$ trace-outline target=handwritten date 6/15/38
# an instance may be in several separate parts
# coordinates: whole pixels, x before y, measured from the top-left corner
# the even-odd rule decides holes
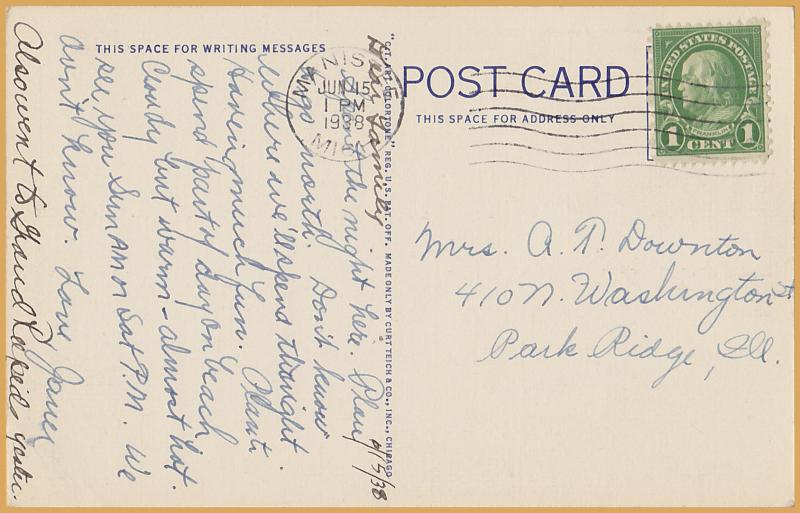
[[[371,488],[371,493],[376,500],[383,501],[388,501],[387,486],[395,489],[395,485],[390,481],[391,473],[387,467],[387,453],[383,448],[382,444],[373,438],[366,442],[352,436],[343,435],[343,438],[352,442],[360,445],[367,449],[368,454],[375,457],[378,460],[374,462],[366,469],[356,465],[351,465],[355,470],[369,477]]]

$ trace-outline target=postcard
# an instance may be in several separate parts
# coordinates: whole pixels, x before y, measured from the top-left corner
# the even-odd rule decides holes
[[[6,313],[6,501],[12,506],[784,506],[794,504],[794,12],[780,7],[15,7],[6,14]]]

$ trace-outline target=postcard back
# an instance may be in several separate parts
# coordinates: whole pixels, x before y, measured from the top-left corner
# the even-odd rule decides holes
[[[794,25],[790,8],[326,7],[13,7],[6,16],[5,367],[7,502],[19,506],[783,506],[794,502]]]

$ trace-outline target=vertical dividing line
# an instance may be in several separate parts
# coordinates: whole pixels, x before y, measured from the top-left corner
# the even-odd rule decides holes
[[[646,106],[646,158],[647,161],[654,161],[650,156],[650,152],[649,139],[650,135],[649,116],[649,53],[651,46],[646,44],[645,51],[645,66],[646,92],[645,96]]]

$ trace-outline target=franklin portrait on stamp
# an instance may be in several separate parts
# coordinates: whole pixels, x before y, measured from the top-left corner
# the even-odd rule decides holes
[[[762,31],[760,25],[653,29],[656,109],[655,116],[656,144],[657,156],[723,155],[765,153],[767,135],[764,111],[764,78],[762,60]]]
[[[703,128],[712,130],[721,124],[728,123],[734,120],[741,109],[741,105],[737,97],[737,90],[729,85],[733,83],[735,77],[732,61],[720,51],[715,49],[700,50],[692,54],[684,61],[681,72],[681,79],[678,88],[683,99],[683,106],[686,111],[692,114],[698,122],[707,122]]]

